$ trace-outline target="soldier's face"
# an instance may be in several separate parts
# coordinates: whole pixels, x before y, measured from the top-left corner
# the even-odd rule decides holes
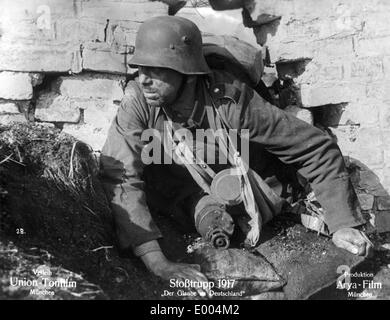
[[[183,75],[173,70],[164,68],[150,67],[146,67],[140,66],[138,70],[139,76],[139,81],[141,85],[143,93],[145,97],[147,103],[151,106],[157,107],[162,106],[167,106],[173,103],[178,96],[178,92],[181,87],[184,77]]]

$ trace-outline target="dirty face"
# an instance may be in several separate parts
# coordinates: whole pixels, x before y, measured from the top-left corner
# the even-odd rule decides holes
[[[176,99],[184,79],[183,75],[173,70],[165,68],[139,66],[138,72],[139,74],[139,80],[144,95],[147,103],[151,106],[156,107],[172,104]]]

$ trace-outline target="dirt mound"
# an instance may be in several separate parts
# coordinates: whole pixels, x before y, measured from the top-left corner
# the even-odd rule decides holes
[[[1,179],[3,187],[8,193],[6,204],[7,212],[12,214],[11,222],[15,231],[27,237],[40,237],[53,244],[55,248],[65,252],[71,247],[77,246],[81,249],[89,249],[93,246],[101,246],[112,242],[112,227],[110,209],[97,179],[97,167],[96,162],[88,146],[65,134],[61,134],[53,128],[31,125],[16,125],[0,129],[0,155],[3,162],[1,166]]]
[[[115,231],[109,206],[98,177],[98,167],[96,158],[87,145],[66,134],[61,133],[58,129],[35,124],[15,124],[0,128],[0,217],[3,246],[7,246],[8,241],[12,241],[19,249],[29,251],[33,248],[48,251],[53,258],[45,263],[51,263],[52,268],[63,267],[86,278],[86,280],[99,285],[110,299],[138,299],[159,298],[164,286],[163,282],[151,276],[136,258],[121,258],[115,248]],[[0,276],[3,284],[2,295],[9,295],[3,289],[9,275],[5,269],[0,269]],[[10,266],[15,266],[15,261],[9,256],[4,256]],[[59,296],[65,299],[70,295]],[[103,297],[97,294],[95,298]]]

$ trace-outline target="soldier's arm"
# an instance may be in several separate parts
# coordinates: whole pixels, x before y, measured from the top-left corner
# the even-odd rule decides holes
[[[119,243],[122,249],[131,248],[136,256],[140,257],[147,268],[156,275],[165,279],[187,279],[195,281],[207,281],[206,277],[201,273],[199,265],[194,265],[170,262],[164,255],[157,240],[162,237],[149,212],[144,191],[144,183],[141,177],[145,166],[141,158],[141,151],[145,144],[141,139],[142,132],[147,128],[148,110],[142,99],[142,95],[134,85],[133,90],[127,93],[110,128],[107,139],[102,151],[101,162],[103,174],[102,178],[103,184],[110,199],[115,221]],[[201,288],[197,290],[201,294],[208,294]]]
[[[325,218],[330,232],[333,233],[342,228],[354,227],[364,223],[359,208],[356,195],[353,188],[340,151],[336,143],[326,134],[317,128],[304,122],[268,103],[246,85],[242,85],[239,89],[239,94],[235,93],[236,103],[227,103],[221,107],[234,128],[243,129],[249,129],[250,140],[259,143],[269,152],[275,155],[286,164],[293,165],[301,175],[308,180],[319,201],[326,212]]]
[[[148,208],[144,191],[144,183],[141,177],[145,166],[142,161],[141,156],[141,152],[145,143],[141,139],[142,132],[147,128],[148,109],[143,105],[142,96],[137,95],[137,88],[134,84],[133,89],[128,91],[122,101],[115,118],[109,130],[108,136],[102,151],[101,161],[103,176],[103,183],[110,199],[115,221],[119,243],[122,249],[132,248],[133,250],[143,244],[160,238],[161,234],[154,222]],[[158,245],[146,247],[141,253],[158,249]]]

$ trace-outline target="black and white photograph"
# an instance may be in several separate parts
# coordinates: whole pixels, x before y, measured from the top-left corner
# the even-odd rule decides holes
[[[137,306],[151,319],[205,316],[237,316],[260,301],[306,300],[390,300],[390,0],[0,0],[0,300],[101,300],[144,301]]]

